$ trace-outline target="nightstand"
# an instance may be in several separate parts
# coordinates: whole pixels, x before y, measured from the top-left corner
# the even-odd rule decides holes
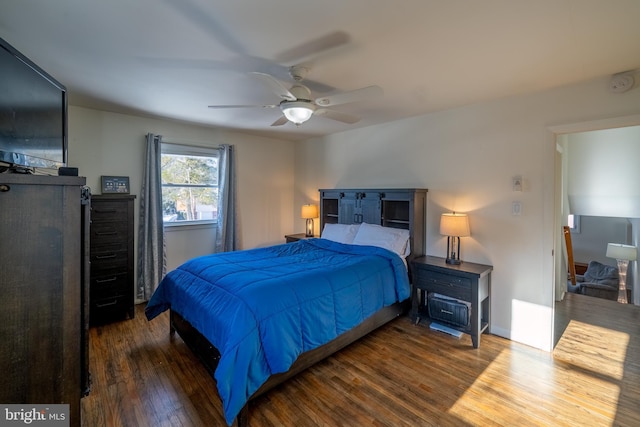
[[[447,264],[444,258],[429,256],[423,256],[414,259],[411,263],[413,281],[412,288],[412,305],[411,316],[418,323],[423,319],[431,321],[441,322],[447,326],[470,335],[474,348],[478,348],[480,344],[480,335],[489,328],[490,318],[490,278],[493,267],[488,265],[464,262],[458,265]],[[429,304],[428,297],[429,293],[436,293],[453,299],[438,301],[440,305],[436,308],[435,300],[431,307],[433,316],[429,316]],[[468,307],[468,318],[461,320],[459,315],[453,313],[464,313]],[[450,309],[446,308],[449,303]]]
[[[313,238],[317,236],[308,236],[307,237],[305,233],[299,233],[295,234],[285,235],[286,243],[290,243],[305,239]]]

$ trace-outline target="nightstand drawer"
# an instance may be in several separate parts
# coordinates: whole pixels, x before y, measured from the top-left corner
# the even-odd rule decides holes
[[[465,278],[446,275],[431,271],[427,273],[426,272],[418,271],[415,281],[416,281],[416,286],[427,291],[443,294],[448,296],[466,301],[471,301],[472,290],[471,287],[471,282],[469,279]]]

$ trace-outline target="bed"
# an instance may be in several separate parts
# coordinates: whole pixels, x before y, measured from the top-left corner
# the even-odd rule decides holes
[[[368,224],[324,224],[321,238],[305,239],[298,242],[248,250],[209,255],[191,260],[166,275],[151,298],[145,311],[149,321],[165,310],[170,309],[171,332],[177,331],[215,379],[227,423],[231,425],[236,419],[240,426],[248,425],[248,405],[251,400],[317,362],[407,311],[409,307],[410,286],[406,259],[411,253],[409,231]]]

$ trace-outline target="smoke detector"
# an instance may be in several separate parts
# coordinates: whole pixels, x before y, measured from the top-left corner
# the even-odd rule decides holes
[[[611,80],[609,86],[610,91],[616,93],[622,93],[627,91],[633,87],[634,83],[634,79],[632,75],[627,74],[625,75],[614,75]]]

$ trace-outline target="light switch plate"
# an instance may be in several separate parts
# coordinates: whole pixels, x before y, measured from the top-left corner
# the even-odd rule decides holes
[[[512,179],[512,187],[513,191],[518,192],[522,192],[523,190],[523,186],[522,177],[523,176],[519,175],[517,176],[513,176]]]

